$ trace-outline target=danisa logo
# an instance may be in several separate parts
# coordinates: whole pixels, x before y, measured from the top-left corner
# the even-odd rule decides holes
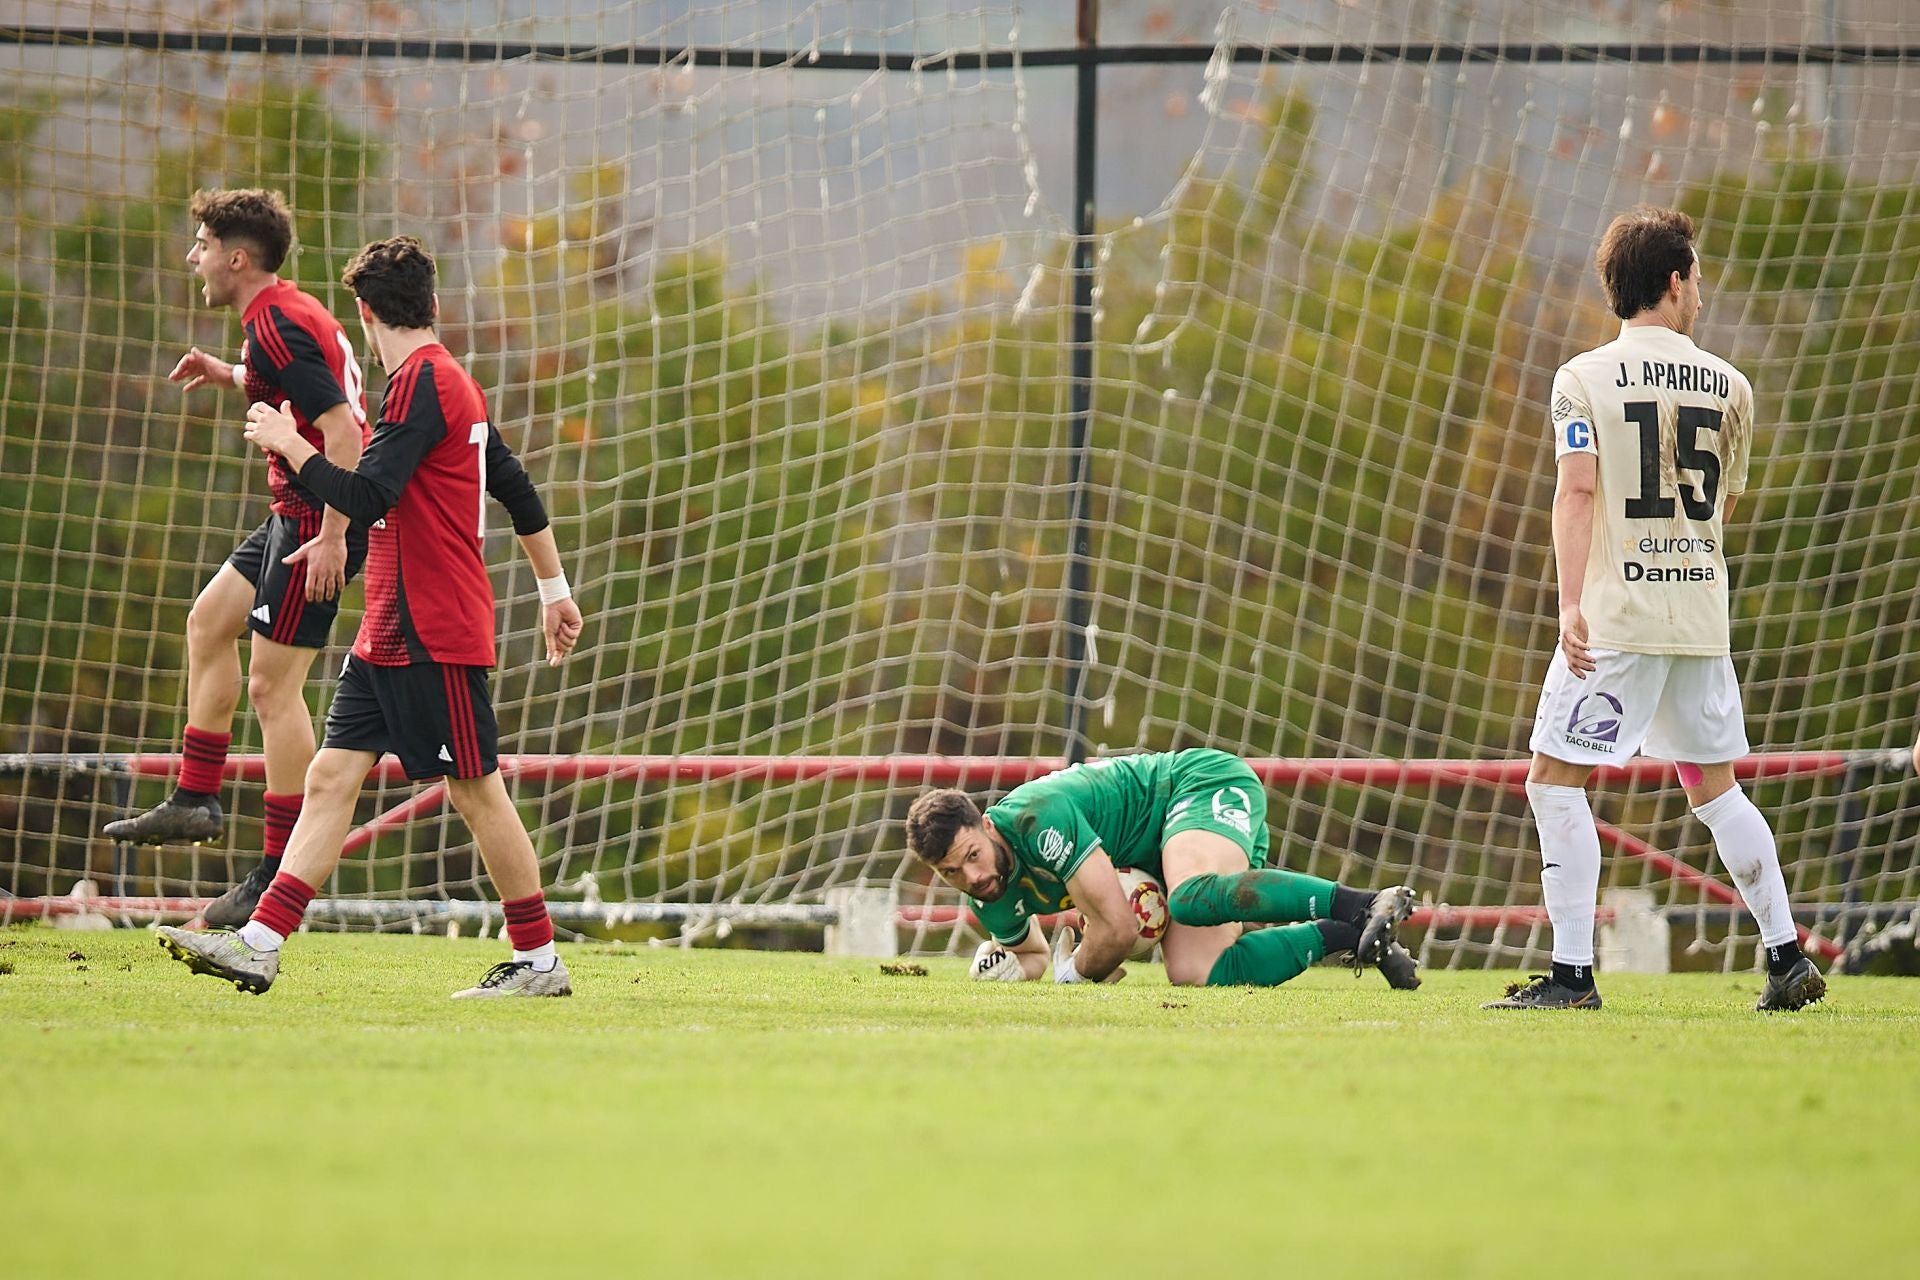
[[[1612,751],[1612,744],[1617,742],[1623,709],[1622,703],[1612,695],[1602,690],[1584,696],[1576,702],[1566,728],[1566,737],[1570,742],[1596,750]]]
[[[1039,849],[1042,859],[1057,868],[1062,867],[1072,857],[1073,845],[1058,828],[1047,828],[1041,835]]]
[[[1692,554],[1712,555],[1717,547],[1714,539],[1684,537],[1676,538],[1644,537],[1637,540],[1629,539],[1622,545],[1624,550],[1651,556],[1679,554],[1683,557],[1678,565],[1647,564],[1636,560],[1624,560],[1621,565],[1625,582],[1712,582],[1718,580],[1712,561],[1696,565],[1691,558]]]
[[[1718,580],[1713,565],[1693,565],[1684,563],[1678,566],[1646,565],[1636,561],[1625,561],[1623,565],[1623,577],[1626,582],[1712,582]]]

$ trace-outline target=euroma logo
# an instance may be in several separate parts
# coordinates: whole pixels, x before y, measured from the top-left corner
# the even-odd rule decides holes
[[[1691,557],[1695,555],[1710,556],[1716,552],[1715,539],[1704,537],[1647,537],[1625,539],[1623,550],[1629,555],[1636,553],[1651,556],[1680,555],[1679,565],[1650,564],[1630,559],[1622,559],[1623,578],[1627,582],[1712,582],[1717,580],[1717,573],[1711,559],[1696,565]]]
[[[1611,751],[1617,742],[1624,709],[1619,699],[1604,691],[1597,691],[1583,696],[1577,701],[1569,718],[1565,733],[1570,742],[1599,751]]]

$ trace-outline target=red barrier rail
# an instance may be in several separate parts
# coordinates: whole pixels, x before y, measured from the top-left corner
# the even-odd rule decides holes
[[[717,781],[721,780],[792,781],[827,779],[931,785],[1017,785],[1066,767],[1062,758],[1019,759],[922,755],[863,756],[605,755],[501,755],[500,768],[507,776],[564,781],[595,779]],[[1252,758],[1246,762],[1268,784],[1453,786],[1523,784],[1530,764],[1528,759],[1486,760],[1347,758]],[[1846,752],[1785,752],[1748,756],[1735,764],[1736,777],[1746,779],[1837,774],[1871,756]],[[144,753],[83,758],[97,767],[120,768],[138,777],[170,779],[179,767],[177,753]],[[1596,782],[1673,782],[1673,765],[1637,757],[1621,766],[1600,766]],[[224,777],[263,782],[264,756],[230,756]],[[382,782],[405,780],[399,761],[385,756],[371,775]]]
[[[1065,759],[934,756],[551,755],[527,754],[499,757],[506,778],[563,782],[591,779],[646,781],[780,781],[841,780],[920,786],[968,784],[995,788],[1011,787],[1066,767]],[[1528,759],[1478,760],[1347,758],[1253,758],[1246,762],[1267,785],[1347,785],[1439,788],[1487,785],[1521,790],[1531,763]],[[143,898],[43,899],[0,900],[0,919],[79,913],[158,915],[197,913],[200,900]],[[1735,764],[1736,777],[1747,780],[1795,775],[1829,776],[1879,758],[1884,753],[1788,752],[1748,756]],[[1644,841],[1605,822],[1599,824],[1601,840],[1726,905],[1742,902],[1735,889],[1652,847]],[[110,769],[143,778],[171,778],[180,767],[177,753],[142,753],[93,757],[17,756],[8,759],[36,767]],[[1543,907],[1439,907],[1416,911],[1413,922],[1465,928],[1543,923]],[[377,835],[438,810],[446,800],[444,784],[436,782],[362,825],[344,844],[347,854],[369,845]],[[1677,783],[1673,764],[1636,757],[1622,765],[1599,767],[1596,782]],[[964,912],[958,907],[908,907],[900,912],[901,923],[957,923]],[[223,776],[229,779],[264,781],[264,756],[230,756]],[[1837,945],[1799,927],[1802,944],[1828,959],[1840,953]],[[405,781],[399,762],[387,756],[371,775],[383,783]]]

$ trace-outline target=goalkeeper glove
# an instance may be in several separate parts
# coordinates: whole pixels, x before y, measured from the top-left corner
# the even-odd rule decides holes
[[[1025,980],[1026,975],[1018,956],[993,939],[987,939],[977,950],[969,969],[969,977],[974,980],[1011,982]]]
[[[1052,940],[1051,957],[1054,978],[1057,983],[1068,983],[1085,981],[1073,963],[1073,955],[1082,937],[1081,929],[1063,920],[1056,929]]]
[[[1074,954],[1082,939],[1082,931],[1070,923],[1062,922],[1056,930],[1052,941],[1051,954],[1054,980],[1058,983],[1092,982],[1096,980],[1080,974],[1074,962]],[[1098,981],[1108,984],[1116,983],[1124,979],[1126,972],[1122,966]]]

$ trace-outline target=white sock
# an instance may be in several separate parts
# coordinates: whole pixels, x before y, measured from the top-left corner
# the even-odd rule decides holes
[[[279,951],[285,940],[284,936],[256,921],[250,921],[238,931],[238,938],[253,950],[261,952]]]
[[[512,961],[531,963],[536,972],[550,972],[557,963],[557,953],[554,943],[550,942],[530,951],[513,950]]]
[[[1544,900],[1553,928],[1552,960],[1563,964],[1591,966],[1594,960],[1594,922],[1602,852],[1585,788],[1527,782],[1526,789],[1540,841],[1543,867],[1541,876]]]
[[[1737,784],[1731,790],[1693,811],[1711,831],[1717,852],[1759,928],[1763,945],[1774,946],[1797,937],[1773,833],[1765,818]]]

